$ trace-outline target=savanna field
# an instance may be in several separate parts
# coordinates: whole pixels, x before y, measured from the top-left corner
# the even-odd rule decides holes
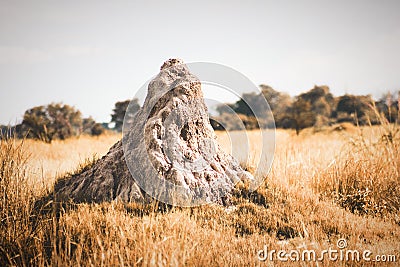
[[[313,129],[304,129],[298,137],[293,130],[276,130],[276,148],[273,165],[262,186],[254,192],[250,192],[245,184],[238,184],[235,190],[232,206],[228,208],[216,205],[188,208],[168,207],[156,202],[150,205],[113,203],[60,205],[50,201],[40,207],[36,202],[51,192],[56,179],[77,171],[107,153],[108,149],[122,137],[117,134],[105,134],[98,137],[83,136],[49,144],[37,141],[6,139],[1,140],[0,161],[0,265],[37,266],[267,266],[398,266],[400,259],[400,141],[399,127],[395,125],[367,126],[360,128],[347,124],[324,128],[317,132]],[[371,259],[380,254],[388,260],[394,254],[397,262],[331,261],[327,257],[322,261],[278,261],[259,261],[258,252],[266,247],[270,250],[302,251],[313,249],[317,254],[329,248],[336,249],[339,238],[347,241],[346,249],[372,252]],[[229,138],[225,132],[217,132],[218,140],[222,147],[229,151]],[[257,155],[260,145],[252,141],[259,131],[249,131],[251,150]],[[250,160],[244,167],[251,171],[255,168]]]

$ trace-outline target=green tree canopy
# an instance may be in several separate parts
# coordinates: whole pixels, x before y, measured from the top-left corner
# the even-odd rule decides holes
[[[122,131],[122,128],[126,112],[130,103],[131,104],[130,108],[129,112],[129,116],[132,117],[136,111],[137,112],[140,108],[140,106],[137,98],[136,98],[132,100],[132,104],[130,100],[120,101],[115,103],[115,106],[111,115],[111,122],[115,123],[114,129],[120,132]],[[130,119],[132,118],[127,118]]]
[[[50,142],[55,139],[65,139],[69,137],[79,135],[82,129],[82,116],[80,111],[71,106],[58,103],[53,103],[45,106],[39,106],[29,109],[25,112],[21,126],[22,133],[29,138],[41,140],[46,142]]]

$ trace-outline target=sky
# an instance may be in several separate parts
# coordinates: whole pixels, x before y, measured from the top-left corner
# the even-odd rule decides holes
[[[376,99],[388,91],[399,91],[400,84],[400,0],[369,1],[207,1],[91,1],[0,1],[0,124],[13,124],[21,120],[25,110],[35,106],[56,102],[72,105],[81,111],[85,117],[91,116],[99,122],[108,122],[115,102],[132,98],[140,87],[156,74],[164,61],[170,58],[180,58],[187,62],[211,62],[226,65],[245,75],[255,84],[268,84],[277,90],[286,92],[293,96],[309,90],[315,85],[328,85],[334,95],[351,94],[372,94]]]

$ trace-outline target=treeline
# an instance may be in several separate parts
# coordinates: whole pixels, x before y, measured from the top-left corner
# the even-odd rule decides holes
[[[240,130],[244,128],[248,129],[265,128],[269,128],[273,126],[273,120],[268,112],[259,108],[265,98],[268,102],[277,128],[286,128],[295,129],[297,134],[303,129],[309,127],[319,128],[337,123],[348,122],[360,125],[373,124],[378,124],[383,117],[390,122],[395,122],[399,120],[399,95],[388,93],[376,101],[369,95],[353,95],[347,94],[336,97],[331,94],[328,86],[315,86],[307,92],[292,97],[285,93],[280,92],[267,85],[260,85],[261,93],[245,93],[240,100],[234,103],[225,105],[220,105],[217,109],[219,116],[213,117],[211,121],[214,129]]]
[[[320,128],[327,125],[344,122],[349,122],[360,125],[373,124],[378,124],[383,117],[390,122],[399,122],[399,106],[400,96],[388,93],[375,102],[370,95],[352,95],[348,94],[336,97],[331,94],[328,86],[316,86],[307,92],[294,97],[278,91],[267,85],[260,85],[261,93],[245,93],[238,102],[217,106],[218,116],[211,116],[210,121],[215,130],[237,130],[278,127],[295,129],[297,133],[308,127]],[[34,107],[25,111],[22,122],[13,126],[0,126],[0,138],[7,136],[12,136],[36,139],[49,143],[58,139],[63,140],[67,138],[84,134],[98,136],[109,130],[121,132],[126,111],[130,104],[130,115],[139,110],[140,106],[137,99],[116,102],[111,115],[111,121],[104,123],[97,122],[91,117],[83,118],[82,113],[74,107],[60,103],[54,103]],[[266,108],[266,100],[270,106],[271,112]]]
[[[98,136],[110,130],[121,132],[126,110],[131,102],[130,109],[133,113],[141,108],[137,99],[116,102],[111,115],[111,121],[100,123],[95,121],[92,117],[84,118],[79,110],[72,106],[60,103],[54,103],[34,107],[25,111],[22,122],[14,126],[6,125],[0,125],[0,138],[11,137],[36,139],[50,144],[54,140],[64,140],[71,137],[76,137],[85,134],[85,135]]]
[[[82,134],[87,134],[97,136],[105,132],[107,126],[97,122],[92,118],[83,118],[81,112],[72,106],[60,103],[50,103],[52,104],[37,106],[25,111],[22,122],[14,126],[0,126],[1,133],[0,137],[13,136],[20,138],[29,138],[39,140],[50,143],[54,140],[59,139],[63,140],[74,136],[78,136]]]

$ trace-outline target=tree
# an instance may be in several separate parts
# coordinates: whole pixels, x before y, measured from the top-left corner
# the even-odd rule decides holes
[[[323,117],[328,118],[331,116],[332,112],[332,108],[325,98],[320,98],[313,102],[312,105],[312,110],[317,114]]]
[[[82,133],[89,134],[95,136],[96,136],[100,135],[104,133],[106,129],[105,128],[102,123],[98,123],[91,117],[87,118],[85,118],[83,119],[82,128]]]
[[[22,124],[22,132],[26,133],[26,137],[41,140],[47,142],[51,142],[52,136],[48,130],[48,126],[50,125],[50,121],[48,117],[47,110],[45,106],[38,106],[27,110],[24,114]]]
[[[399,118],[400,98],[400,90],[397,94],[393,94],[389,92],[388,92],[381,97],[375,104],[379,112],[383,114],[389,123],[390,122],[396,122]]]
[[[234,104],[229,104],[225,103],[227,104],[221,104],[216,107],[216,111],[221,115],[225,113],[231,114],[235,113],[234,108],[235,108]]]
[[[129,115],[131,116],[135,113],[140,109],[140,106],[136,97],[135,99],[133,99],[131,104],[131,100],[120,101],[115,103],[115,106],[111,115],[111,122],[115,123],[114,129],[120,132],[122,131],[122,128],[125,116],[127,110],[129,105],[130,105]]]
[[[38,139],[49,143],[55,139],[65,139],[69,137],[78,135],[81,133],[82,125],[82,119],[81,112],[73,107],[59,103],[53,103],[45,106],[38,106],[30,109],[25,112],[21,126],[22,133],[28,138]]]
[[[259,100],[259,95],[254,92],[250,92],[252,93],[244,93],[241,98],[241,99],[236,102],[233,106],[234,111],[237,113],[242,114],[247,116],[251,116],[254,117],[260,111],[256,109],[258,100]]]
[[[82,115],[80,111],[71,106],[65,104],[58,103],[53,104],[49,104],[47,107],[47,112],[51,122],[50,127],[54,136],[54,138],[63,140],[72,136],[80,135],[82,128]]]
[[[331,117],[335,102],[333,95],[329,91],[329,87],[324,85],[320,86],[315,85],[312,89],[308,91],[297,96],[295,100],[292,105],[287,108],[286,116],[281,117],[281,126],[285,128],[294,128],[297,135],[303,129],[311,126],[318,127],[328,124]]]
[[[372,97],[369,95],[364,96],[362,95],[358,96],[346,94],[338,98],[338,102],[337,104],[336,111],[338,114],[338,121],[349,121],[356,122],[356,121],[362,125],[365,124],[373,118],[375,117],[372,108],[371,110],[371,105],[373,102]],[[348,115],[346,117],[342,115]]]
[[[243,130],[248,129],[248,130],[260,128],[257,119],[253,116],[247,116],[243,114],[238,113],[236,114],[228,113],[224,113],[219,116],[210,118],[210,123],[214,130],[230,130],[228,131],[237,130]]]
[[[105,129],[101,123],[95,123],[91,128],[91,135],[96,136],[98,136],[104,133],[105,131]]]
[[[82,122],[82,131],[80,132],[87,134],[91,134],[91,130],[96,123],[96,121],[91,117],[87,117],[89,118],[84,118]]]
[[[330,90],[328,86],[324,85],[319,86],[315,85],[312,89],[305,93],[300,94],[298,97],[303,99],[311,104],[311,109],[315,114],[326,118],[330,118],[331,117],[335,102],[333,96],[330,92]]]
[[[233,119],[229,119],[228,116],[234,116],[233,113],[236,113],[239,117],[244,119],[243,124],[245,124],[247,129],[260,128],[265,128],[274,127],[273,112],[271,105],[266,105],[270,100],[276,102],[276,107],[282,107],[283,106],[290,102],[290,98],[287,94],[280,93],[265,85],[259,86],[263,89],[261,93],[252,92],[243,94],[241,99],[232,104],[225,104],[217,107],[220,117],[229,122],[230,128],[237,128],[238,126],[234,126]],[[277,112],[281,112],[276,108]]]
[[[328,86],[327,85],[323,85],[317,86],[319,85],[314,85],[314,88],[313,88],[307,92],[300,95],[303,99],[312,103],[322,98],[326,98],[328,102],[329,102],[333,101],[333,97]]]
[[[275,125],[278,127],[282,127],[287,110],[289,109],[292,103],[292,98],[287,94],[274,90],[271,86],[261,84],[260,86],[262,93],[262,94],[267,101],[269,105],[275,121]]]
[[[289,118],[292,123],[292,128],[295,128],[297,136],[298,134],[299,136],[300,131],[305,128],[313,126],[316,121],[316,114],[312,111],[312,107],[310,102],[301,97],[297,97],[296,101],[293,103],[289,110],[290,117]]]

